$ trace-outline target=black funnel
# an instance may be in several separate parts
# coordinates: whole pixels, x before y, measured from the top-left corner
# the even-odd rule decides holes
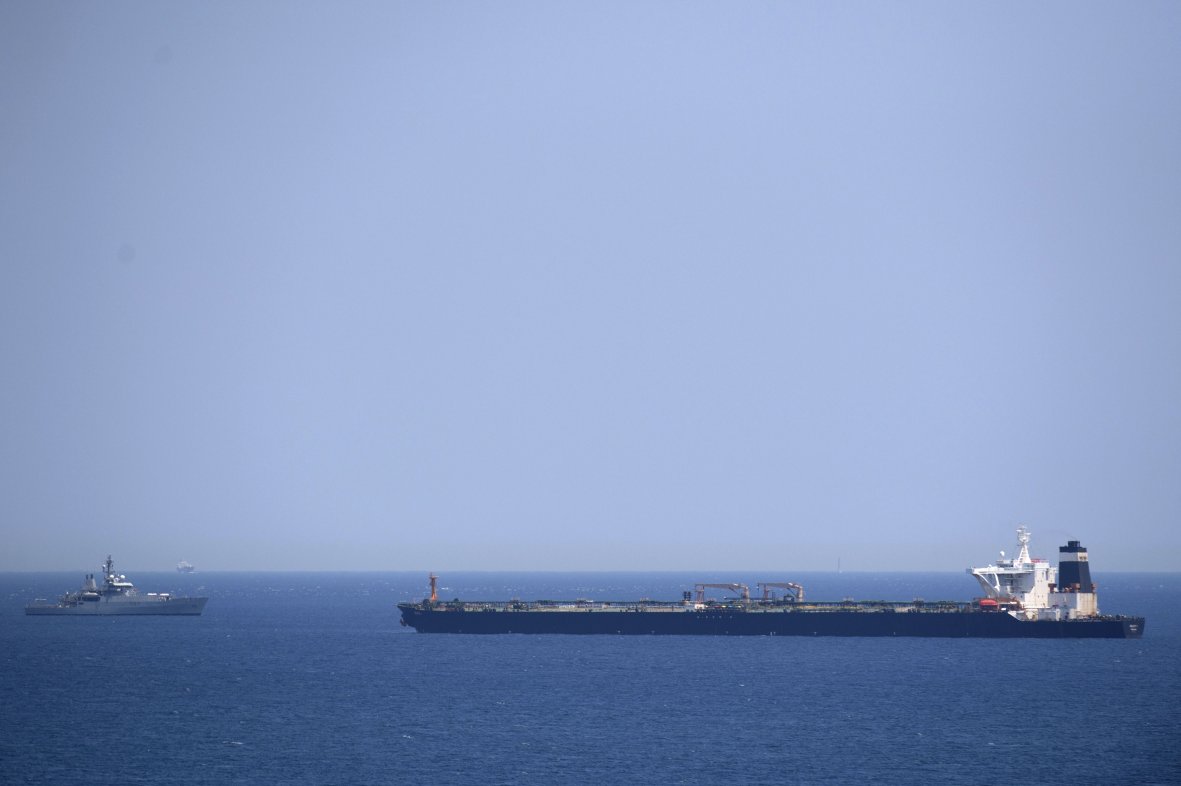
[[[1072,540],[1065,546],[1059,547],[1059,570],[1058,583],[1060,591],[1067,591],[1092,592],[1094,588],[1090,573],[1088,557],[1086,548],[1080,545],[1080,541]]]

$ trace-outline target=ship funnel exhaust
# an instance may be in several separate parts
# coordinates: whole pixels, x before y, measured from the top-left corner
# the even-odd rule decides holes
[[[1064,546],[1059,547],[1059,585],[1062,590],[1087,593],[1094,592],[1095,588],[1091,578],[1087,550],[1076,540],[1071,540]]]
[[[1077,540],[1071,540],[1064,546],[1059,547],[1059,557],[1058,586],[1051,585],[1050,604],[1066,614],[1071,619],[1099,616],[1096,587],[1092,580],[1087,551]]]

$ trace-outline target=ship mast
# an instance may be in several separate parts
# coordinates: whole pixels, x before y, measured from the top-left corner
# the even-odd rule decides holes
[[[1019,554],[1014,562],[1017,564],[1025,564],[1032,561],[1029,555],[1028,544],[1030,541],[1030,532],[1025,525],[1019,525],[1017,532],[1019,547]]]

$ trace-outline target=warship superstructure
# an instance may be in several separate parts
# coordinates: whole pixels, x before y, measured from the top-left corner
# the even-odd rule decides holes
[[[56,602],[39,599],[28,604],[24,609],[28,615],[200,615],[207,601],[208,597],[176,597],[166,593],[151,593],[141,594],[124,575],[116,573],[112,559],[109,554],[103,565],[103,584],[99,585],[94,574],[87,574],[81,589],[62,595]]]
[[[694,592],[684,591],[680,602],[639,600],[627,602],[557,601],[438,601],[436,576],[430,575],[431,596],[418,603],[398,603],[402,624],[427,633],[513,633],[723,635],[908,636],[938,637],[1141,638],[1145,623],[1144,617],[1103,615],[1099,611],[1086,550],[1074,539],[1059,549],[1059,567],[1029,556],[1029,530],[1019,527],[1017,556],[982,567],[968,569],[986,593],[972,602],[874,601],[817,602],[805,599],[805,589],[795,582],[760,582],[761,596],[752,597],[747,584],[697,584]],[[727,589],[732,595],[720,601],[706,599],[707,589]]]

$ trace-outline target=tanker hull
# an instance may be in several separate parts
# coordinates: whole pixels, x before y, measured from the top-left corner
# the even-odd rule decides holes
[[[892,611],[851,609],[806,611],[788,610],[751,611],[739,609],[709,610],[586,610],[437,608],[415,604],[400,604],[403,624],[423,633],[516,634],[684,635],[808,636],[1034,638],[1139,638],[1143,633],[1144,619],[1132,617],[1106,617],[1070,620],[1020,620],[1006,613],[982,611]]]

